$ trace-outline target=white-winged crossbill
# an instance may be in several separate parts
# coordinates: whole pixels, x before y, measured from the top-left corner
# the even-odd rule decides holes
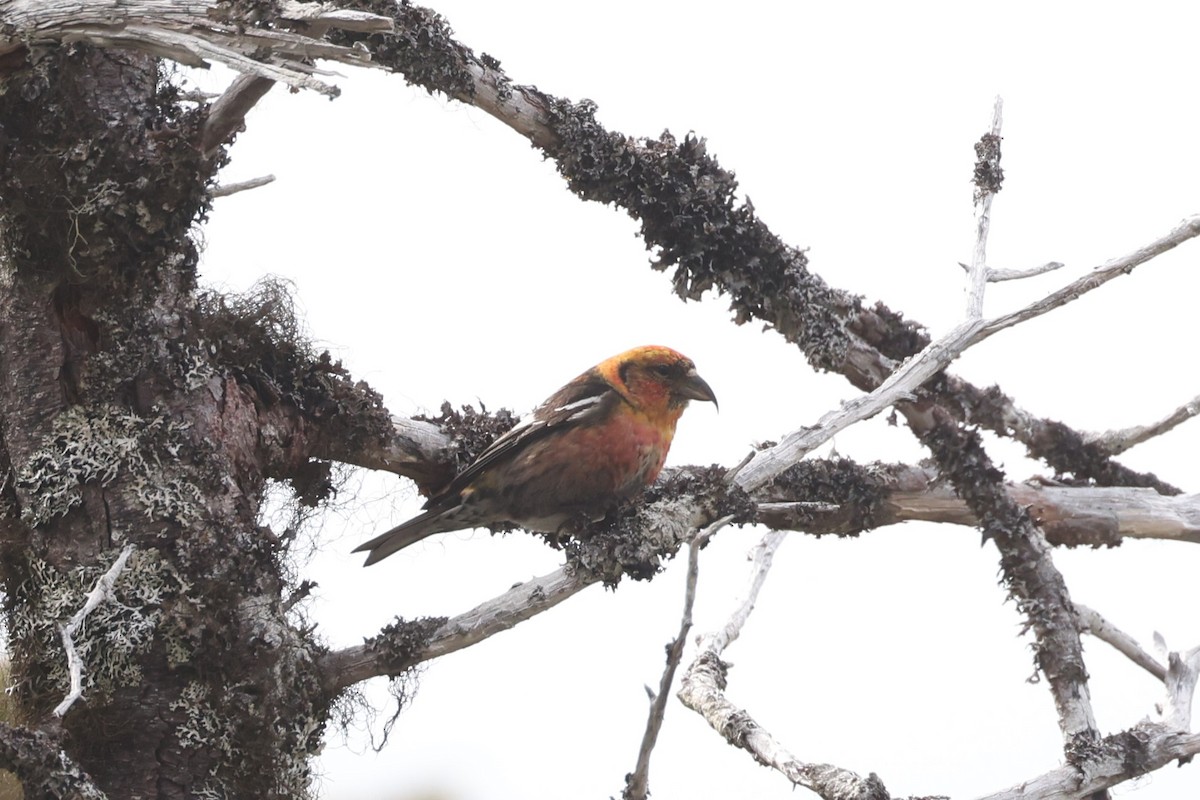
[[[609,358],[572,380],[496,441],[442,490],[428,499],[421,514],[358,547],[355,552],[370,551],[364,565],[370,565],[407,546],[436,533],[510,522],[529,530],[557,533],[580,521],[601,519],[612,509],[654,482],[663,467],[678,421],[689,400],[717,401],[712,389],[697,373],[692,360],[664,346],[641,346]]]

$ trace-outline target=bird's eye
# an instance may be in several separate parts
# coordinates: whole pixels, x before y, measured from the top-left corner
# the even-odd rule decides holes
[[[652,368],[655,373],[660,376],[665,378],[671,376],[672,371],[669,365],[659,364]]]

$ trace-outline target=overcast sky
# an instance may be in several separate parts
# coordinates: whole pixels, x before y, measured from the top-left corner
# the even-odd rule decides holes
[[[985,313],[1004,312],[1157,237],[1200,208],[1200,115],[1196,101],[1198,6],[1186,4],[1080,4],[706,3],[646,0],[571,5],[547,0],[443,0],[437,4],[464,44],[498,58],[513,79],[571,99],[592,98],[608,128],[634,135],[697,132],[782,239],[808,249],[811,268],[832,284],[884,302],[940,335],[963,315],[963,270],[972,245],[972,145],[989,124],[994,96],[1004,96],[1004,189],[995,203],[989,260],[1001,268],[1065,261],[1063,272],[989,289]],[[674,298],[622,211],[580,202],[525,140],[479,111],[406,86],[400,77],[338,67],[339,100],[274,89],[251,115],[223,180],[276,174],[274,185],[218,201],[204,237],[203,280],[236,291],[269,274],[290,279],[311,335],[383,394],[394,414],[435,412],[443,400],[526,411],[587,366],[637,343],[665,343],[690,355],[721,400],[720,412],[700,403],[684,416],[669,463],[737,464],[755,442],[778,438],[856,394],[842,377],[814,374],[798,351],[756,325],[734,327],[721,297],[686,306]],[[789,538],[731,661],[730,694],[800,758],[879,774],[893,794],[984,795],[1056,767],[1062,756],[1050,692],[1032,677],[1030,642],[997,582],[997,551],[970,528],[907,524],[848,540]],[[634,763],[648,705],[643,684],[658,684],[664,645],[678,627],[683,575],[678,563],[653,582],[591,590],[487,643],[428,665],[384,752],[370,752],[363,732],[332,733],[319,765],[321,795],[331,800],[413,800],[439,790],[453,800],[551,800],[616,796]],[[953,370],[982,385],[997,383],[1027,410],[1091,431],[1149,422],[1196,395],[1196,244],[1189,244],[1048,317],[996,336],[965,356]],[[317,548],[300,571],[320,584],[311,612],[334,647],[357,643],[396,616],[453,615],[557,565],[559,556],[529,537],[462,533],[432,538],[365,571],[349,550],[420,506],[411,484],[389,476],[355,475],[310,540]],[[1150,542],[1107,551],[1055,552],[1073,595],[1148,645],[1156,629],[1178,650],[1200,644],[1195,595],[1198,548]],[[786,781],[728,746],[697,717],[673,700],[650,776],[655,798],[796,797]],[[1085,641],[1097,719],[1107,734],[1152,714],[1162,687],[1100,642]],[[696,631],[722,625],[747,574],[744,555],[761,532],[728,529],[702,555]],[[1196,492],[1200,422],[1129,452],[1121,461]],[[836,451],[861,462],[921,459],[925,454],[906,430],[874,420],[837,437]],[[1116,792],[1140,800],[1197,796],[1200,767],[1168,768]],[[1016,479],[1046,471],[1001,445],[991,452]],[[367,694],[387,714],[383,682]]]

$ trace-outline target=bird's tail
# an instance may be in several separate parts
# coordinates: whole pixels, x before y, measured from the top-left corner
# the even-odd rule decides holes
[[[433,509],[419,515],[358,546],[353,552],[370,551],[363,566],[369,566],[406,547],[443,530],[436,524],[439,518],[445,513],[443,509]]]

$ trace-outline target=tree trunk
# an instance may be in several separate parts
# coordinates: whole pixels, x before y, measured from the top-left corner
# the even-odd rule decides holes
[[[34,726],[57,731],[52,710],[70,690],[60,627],[127,544],[134,550],[115,584],[115,600],[95,608],[74,639],[83,663],[84,697],[63,717],[61,745],[110,797],[295,797],[306,793],[309,756],[318,748],[328,701],[314,672],[319,646],[287,617],[282,559],[286,544],[256,522],[266,480],[299,463],[286,429],[264,419],[311,376],[317,383],[340,380],[335,366],[315,371],[302,348],[293,347],[293,386],[269,373],[286,355],[265,359],[255,348],[279,346],[277,318],[289,309],[268,293],[254,316],[224,304],[199,302],[195,287],[197,249],[188,232],[208,201],[206,188],[218,164],[204,158],[197,144],[203,114],[185,109],[151,57],[78,45],[50,50],[36,66],[11,75],[0,101],[3,250],[0,266],[0,467],[3,471],[2,576],[14,677],[22,715]]]

